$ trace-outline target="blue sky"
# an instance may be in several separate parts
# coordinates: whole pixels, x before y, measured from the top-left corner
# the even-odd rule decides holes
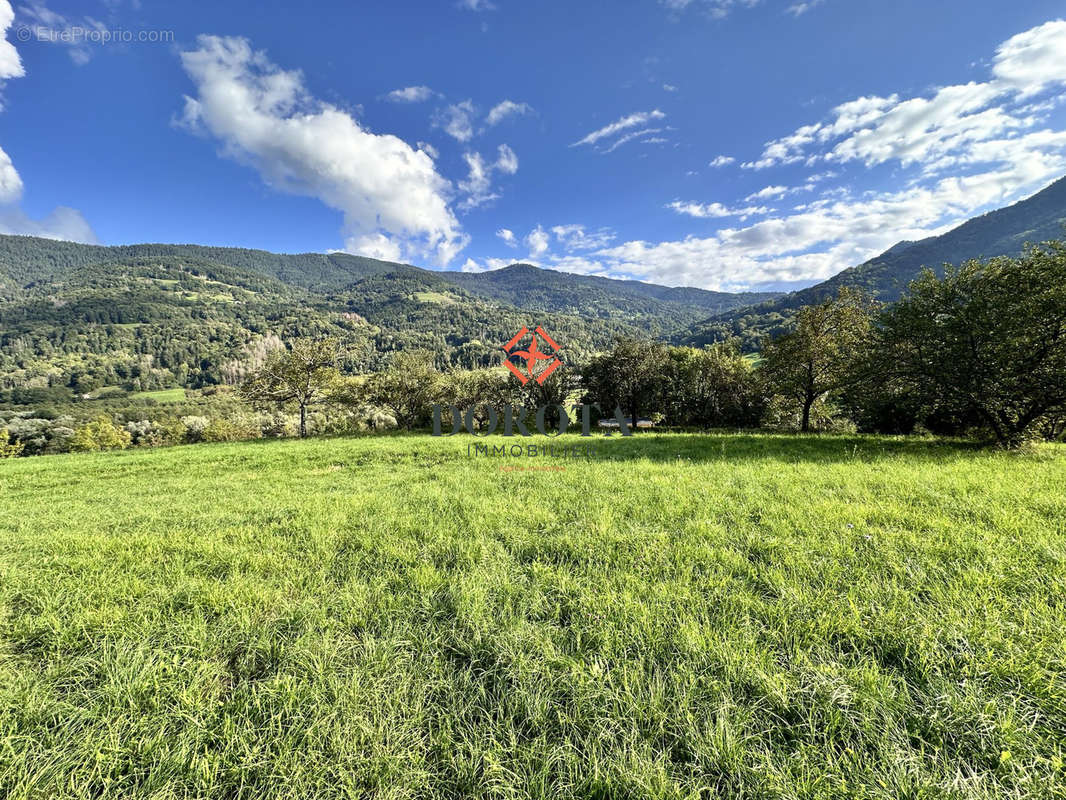
[[[153,241],[257,247],[282,252],[345,250],[437,268],[482,270],[521,260],[564,270],[718,289],[791,288],[827,277],[904,239],[920,238],[1035,192],[1066,172],[1066,24],[1060,1],[707,0],[338,2],[299,8],[280,2],[168,2],[112,0],[1,4],[0,230],[114,244]]]

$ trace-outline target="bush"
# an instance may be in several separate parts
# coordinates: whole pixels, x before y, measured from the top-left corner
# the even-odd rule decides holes
[[[123,449],[130,446],[133,438],[128,431],[116,425],[107,416],[101,416],[90,422],[77,428],[71,440],[71,450],[86,452],[115,449]]]
[[[201,441],[206,442],[229,442],[260,438],[260,430],[256,427],[243,426],[226,419],[212,419],[203,430]]]

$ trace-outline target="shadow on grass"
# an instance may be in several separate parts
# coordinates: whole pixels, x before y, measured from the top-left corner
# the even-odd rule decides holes
[[[866,463],[904,458],[913,462],[939,463],[989,451],[978,443],[955,440],[942,440],[913,437],[887,437],[881,436],[747,433],[669,434],[642,433],[626,439],[619,437],[580,440],[593,443],[596,454],[595,460],[646,460],[664,462],[688,461],[701,462],[719,461],[730,462],[773,461],[787,463]]]

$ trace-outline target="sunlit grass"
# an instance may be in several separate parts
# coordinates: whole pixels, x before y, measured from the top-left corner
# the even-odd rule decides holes
[[[0,797],[846,797],[1063,797],[1066,715],[1066,448],[1049,447],[1020,456],[914,439],[645,435],[596,440],[595,461],[466,457],[467,438],[402,437],[242,443],[0,461]]]

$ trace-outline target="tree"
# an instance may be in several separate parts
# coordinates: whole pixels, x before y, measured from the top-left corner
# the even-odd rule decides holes
[[[595,403],[604,411],[618,407],[631,417],[632,428],[636,430],[640,412],[647,413],[658,404],[665,364],[667,349],[665,345],[659,342],[633,339],[618,339],[610,352],[594,358],[583,371],[582,376],[586,391],[584,402]]]
[[[756,427],[760,422],[766,401],[763,383],[751,360],[741,355],[734,341],[699,349],[684,347],[670,348],[667,354],[661,392],[662,411],[671,424],[710,427]]]
[[[766,343],[763,348],[761,370],[774,392],[798,404],[801,409],[801,431],[810,431],[811,410],[818,401],[843,388],[854,378],[854,362],[868,340],[872,321],[873,305],[864,293],[844,287],[837,297],[818,305],[805,307],[798,312],[795,329],[790,333]]]
[[[87,452],[112,449],[123,449],[130,446],[132,439],[131,434],[126,430],[114,424],[110,418],[105,415],[101,415],[94,420],[77,428],[71,440],[71,450]]]
[[[428,417],[439,395],[441,375],[436,368],[433,354],[414,351],[396,353],[389,369],[371,376],[365,386],[365,401],[390,412],[400,428],[410,429]]]
[[[1066,242],[1054,242],[1028,249],[1020,258],[1000,257],[985,262],[971,261],[956,269],[948,269],[943,280],[928,271],[909,285],[908,295],[884,314],[876,341],[878,358],[895,377],[928,406],[959,415],[975,412],[1002,447],[1018,447],[1046,420],[1066,410]]]
[[[292,342],[288,348],[275,350],[268,355],[263,365],[244,381],[240,389],[241,396],[256,405],[296,406],[300,414],[299,434],[302,439],[307,436],[307,409],[321,401],[339,375],[336,365],[339,354],[337,340],[331,339],[316,340],[300,339]]]

